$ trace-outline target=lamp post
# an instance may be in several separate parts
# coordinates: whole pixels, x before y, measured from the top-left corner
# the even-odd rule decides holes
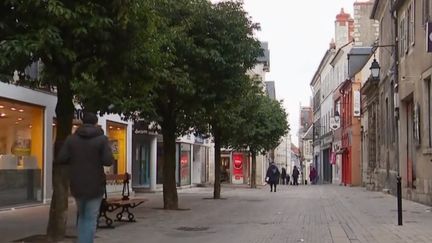
[[[401,178],[399,170],[399,161],[397,161],[398,168],[397,183],[397,202],[398,222],[399,227],[403,224],[402,219],[402,193],[401,182]],[[380,68],[379,64],[375,58],[371,64],[370,70],[372,79],[376,81],[380,79]],[[396,87],[394,97],[395,110],[396,116],[395,115],[396,120],[398,120],[399,103],[399,98],[397,90],[398,87],[396,83],[395,85]],[[390,46],[395,46],[393,45],[387,45]],[[398,121],[396,121],[396,125],[397,123]]]

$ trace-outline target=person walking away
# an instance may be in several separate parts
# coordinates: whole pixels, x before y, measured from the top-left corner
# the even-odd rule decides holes
[[[286,183],[287,172],[286,170],[283,166],[282,168],[281,176],[282,184],[285,185]]]
[[[298,168],[297,170],[297,166],[294,166],[292,174],[293,178],[293,185],[298,185],[298,181],[299,173],[300,175]]]
[[[273,186],[274,188],[274,192],[276,192],[276,188],[279,181],[280,172],[274,162],[272,162],[269,167],[266,174],[266,181],[270,184],[271,192],[273,191]]]
[[[287,173],[286,177],[286,181],[287,185],[290,185],[290,175]]]
[[[316,180],[317,172],[315,168],[316,167],[311,166],[311,168],[309,176],[311,184],[316,184]]]
[[[112,166],[114,159],[108,139],[101,128],[96,125],[98,120],[97,116],[93,113],[85,112],[82,119],[83,124],[76,131],[76,132],[68,137],[61,148],[57,158],[57,163],[68,164],[69,166],[70,190],[76,202],[78,213],[77,225],[78,243],[92,243],[94,239],[96,228],[98,215],[104,191],[105,179],[105,175],[103,166]]]

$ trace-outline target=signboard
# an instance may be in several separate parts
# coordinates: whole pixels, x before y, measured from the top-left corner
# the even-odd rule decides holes
[[[243,182],[243,158],[244,158],[242,153],[237,153],[233,154],[233,175],[232,182],[235,184],[242,184]]]
[[[360,117],[361,115],[361,97],[360,92],[361,91],[357,90],[352,93],[354,93],[353,98],[353,116],[356,117]]]
[[[334,118],[336,117],[331,117],[330,120],[330,128],[333,130],[337,130],[340,126],[340,117]]]

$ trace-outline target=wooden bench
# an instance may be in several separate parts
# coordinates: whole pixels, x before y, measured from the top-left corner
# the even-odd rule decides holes
[[[113,220],[106,214],[109,212],[115,212],[118,208],[122,210],[116,214],[116,221],[135,222],[135,215],[129,210],[134,208],[147,201],[147,199],[139,198],[130,198],[129,184],[130,176],[127,172],[124,174],[117,175],[109,174],[111,175],[106,175],[106,179],[104,196],[101,203],[97,224],[98,228],[113,228]],[[117,185],[122,184],[123,186],[121,198],[108,198],[106,186],[109,185]],[[105,221],[105,226],[100,226],[99,222],[102,217]],[[123,219],[123,214],[127,214],[127,219]]]

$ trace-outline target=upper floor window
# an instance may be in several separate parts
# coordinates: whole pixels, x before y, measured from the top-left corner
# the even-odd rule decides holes
[[[406,18],[404,15],[401,19],[399,27],[399,53],[401,57],[405,56],[405,54],[407,51],[407,43],[408,39],[407,32],[407,23]]]
[[[432,3],[431,5],[432,0],[423,0],[422,13],[422,20],[423,24],[424,24],[430,20],[431,13],[431,9]]]
[[[408,21],[407,26],[408,37],[409,43],[410,45],[414,45],[415,41],[415,1],[412,1],[409,6],[407,12],[408,17],[407,20]]]
[[[427,145],[428,148],[432,148],[432,84],[430,76],[429,78],[428,78],[424,80],[425,88],[425,109],[426,119],[425,124],[427,127],[426,132],[427,130],[427,134],[426,134],[428,138]]]

